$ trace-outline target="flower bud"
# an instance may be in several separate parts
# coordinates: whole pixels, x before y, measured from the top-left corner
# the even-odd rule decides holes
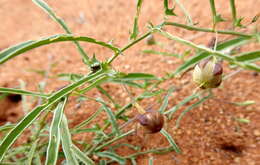
[[[215,88],[219,86],[221,84],[222,80],[222,74],[223,70],[222,65],[220,62],[215,62],[215,60],[208,59],[204,59],[206,60],[203,60],[196,65],[194,70],[193,73],[193,81],[197,84],[198,84],[200,88],[204,89],[211,88]]]
[[[153,35],[151,33],[147,38],[146,42],[148,46],[149,45],[154,45],[156,42]]]
[[[137,116],[137,121],[141,124],[139,125],[143,126],[144,130],[145,133],[149,133],[150,134],[159,132],[163,127],[164,123],[164,116],[160,113],[157,111],[153,110],[149,110],[142,114],[141,114]]]

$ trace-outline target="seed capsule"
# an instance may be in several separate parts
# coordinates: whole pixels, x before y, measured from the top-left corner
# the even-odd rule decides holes
[[[153,110],[149,110],[144,113],[145,114],[140,114],[137,118],[137,120],[140,124],[145,129],[145,133],[147,133],[151,134],[159,132],[163,127],[164,123],[164,118],[162,114],[157,111]]]
[[[203,60],[198,64],[196,65],[194,70],[193,73],[193,81],[197,84],[198,84],[200,88],[204,89],[211,88],[215,88],[219,86],[221,84],[222,80],[222,74],[223,70],[222,65],[220,62],[214,62],[216,61],[209,59],[205,59],[207,60]]]
[[[149,45],[154,45],[156,42],[153,35],[151,33],[147,38],[146,42],[148,46]]]

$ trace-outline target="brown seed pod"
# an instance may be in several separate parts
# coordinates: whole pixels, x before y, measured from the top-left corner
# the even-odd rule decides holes
[[[151,134],[159,132],[163,127],[164,123],[164,116],[160,113],[158,111],[152,110],[148,110],[143,114],[141,114],[137,116],[137,120],[141,126],[145,129],[145,133]]]

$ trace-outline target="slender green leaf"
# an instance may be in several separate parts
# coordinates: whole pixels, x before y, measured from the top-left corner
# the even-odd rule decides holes
[[[148,154],[149,153],[160,154],[164,154],[170,152],[174,150],[172,146],[168,147],[162,148],[159,148],[148,150],[141,152],[137,152],[131,155],[127,156],[126,157],[126,158],[131,159],[131,158],[135,158],[140,155]]]
[[[81,128],[87,125],[100,114],[103,110],[104,109],[100,108],[98,110],[87,119],[81,123],[74,127],[76,128],[72,130],[74,131],[72,132],[76,131],[76,130]]]
[[[76,157],[75,152],[73,152],[73,148],[72,150],[73,144],[71,139],[71,135],[69,131],[68,124],[67,120],[65,115],[64,114],[61,122],[61,125],[60,130],[62,145],[63,151],[65,155],[67,164],[72,165],[77,165],[78,163]]]
[[[16,94],[25,95],[34,96],[46,98],[49,96],[41,93],[39,93],[33,92],[25,90],[20,89],[8,88],[4,88],[0,87],[0,91],[1,93]]]
[[[235,118],[235,120],[241,123],[245,123],[246,124],[250,123],[250,120],[249,119],[241,118]]]
[[[102,160],[99,161],[99,165],[107,165],[107,161],[102,159]]]
[[[194,99],[195,97],[196,99],[199,95],[195,93],[187,97],[180,102],[176,105],[167,111],[163,113],[165,114],[169,114],[169,115],[171,119],[171,115],[176,112],[179,108],[188,102]]]
[[[31,146],[31,148],[28,154],[28,159],[27,164],[30,165],[32,164],[32,161],[35,155],[34,156],[38,142],[38,140],[36,140],[36,142],[35,140]]]
[[[39,153],[36,153],[35,155],[34,164],[37,165],[41,165],[41,162]]]
[[[115,107],[118,107],[118,103],[117,105],[115,101],[113,98],[105,89],[100,86],[97,86],[97,88],[99,91],[100,92],[104,95],[112,102]]]
[[[60,24],[62,28],[66,31],[67,34],[72,34],[71,30],[69,28],[63,20],[57,16],[56,15],[53,10],[49,7],[47,3],[42,0],[32,0],[33,2],[41,8],[55,21],[59,24]],[[82,47],[81,46],[78,42],[79,41],[73,41],[75,44],[84,61],[85,62],[89,63],[89,58]]]
[[[145,88],[145,85],[143,84],[138,83],[131,81],[126,80],[122,80],[118,79],[119,80],[112,80],[112,82],[116,83],[123,84],[137,88]]]
[[[115,131],[117,135],[120,135],[120,131],[118,125],[116,121],[116,117],[114,113],[113,113],[111,109],[104,104],[103,103],[103,107],[107,114],[108,114],[110,123],[111,123],[113,130],[114,131]]]
[[[246,61],[251,61],[260,60],[260,51],[253,51],[249,52],[245,52],[240,54],[236,56],[235,57],[236,60],[239,61],[243,62]]]
[[[137,163],[135,159],[136,158],[132,158],[130,159],[132,164],[133,165],[137,165]]]
[[[25,43],[21,43],[20,45],[16,45],[13,47],[7,49],[10,51],[5,50],[1,51],[0,54],[0,64],[1,64],[14,57],[18,55],[28,51],[35,48],[45,45],[58,42],[73,41],[80,41],[92,43],[100,45],[104,47],[106,47],[114,51],[115,52],[119,52],[120,50],[112,45],[101,41],[96,40],[92,38],[83,36],[74,36],[70,34],[58,34],[60,35],[56,35],[48,37],[33,41],[26,41],[26,45]]]
[[[238,106],[246,106],[250,105],[255,104],[255,101],[253,100],[246,100],[248,101],[238,102],[237,102],[232,103]]]
[[[34,41],[25,41],[27,42],[20,43],[11,47],[8,48],[1,51],[0,52],[0,59],[8,55],[8,54],[12,54],[12,53],[17,51],[18,50],[23,47],[25,47],[32,44]]]
[[[162,52],[153,50],[143,50],[142,53],[149,54],[156,54],[165,56],[178,57],[179,59],[179,54],[175,54],[166,52]]]
[[[139,32],[138,29],[138,21],[141,10],[141,5],[142,7],[143,0],[138,0],[136,8],[136,16],[135,14],[133,29],[132,33],[130,37],[130,39],[136,39],[136,36],[137,38]]]
[[[166,137],[168,141],[171,145],[175,151],[177,153],[181,153],[181,151],[178,146],[173,139],[169,133],[164,129],[163,128],[160,132]]]
[[[112,80],[124,81],[128,81],[141,80],[158,80],[160,79],[152,74],[144,73],[131,73],[127,74],[121,73],[121,74],[117,76],[118,77]]]
[[[1,126],[0,127],[0,132],[6,131],[14,128],[15,126],[15,124],[6,124]]]
[[[155,164],[152,162],[154,162],[154,158],[152,157],[150,157],[149,160],[148,164],[151,165]]]
[[[77,81],[83,77],[85,75],[70,73],[63,73],[59,74],[56,76],[63,80],[68,81],[72,81],[73,82]]]
[[[79,159],[84,163],[86,164],[84,165],[95,165],[95,163],[84,153],[80,150],[77,146],[73,145],[72,148],[73,151],[78,159]]]
[[[246,68],[249,69],[259,72],[260,72],[260,66],[253,63],[243,62],[245,63],[243,63]]]
[[[113,139],[99,146],[94,150],[97,151],[98,151],[107,146],[113,143],[118,140],[123,138],[135,132],[135,130],[133,129],[129,131],[118,136],[117,136]]]
[[[86,128],[84,129],[78,129],[72,132],[72,134],[80,133],[93,132],[99,132],[99,129],[95,128]]]
[[[188,112],[194,108],[198,106],[204,102],[211,97],[211,95],[207,95],[209,96],[206,96],[201,99],[197,102],[188,107],[181,113],[176,122],[176,127],[178,128],[180,124],[180,122],[183,116]]]
[[[96,73],[91,75],[88,75],[84,77],[78,81],[74,83],[69,85],[61,90],[56,92],[49,97],[47,102],[44,104],[40,105],[35,108],[24,117],[7,135],[3,140],[0,145],[0,161],[3,159],[4,155],[8,149],[14,142],[25,129],[40,115],[40,113],[52,105],[71,92],[80,86],[89,81],[92,81],[99,76],[100,76],[103,71],[100,71]],[[88,91],[89,90],[95,87],[95,82],[94,82],[89,85]]]
[[[169,25],[182,28],[183,29],[189,30],[192,31],[198,31],[203,32],[214,33],[218,32],[216,33],[221,34],[233,35],[247,38],[249,39],[253,37],[253,35],[252,34],[242,33],[244,32],[239,32],[232,30],[218,30],[214,29],[216,30],[209,28],[203,28],[190,25],[183,24],[174,22],[164,22],[164,25]]]
[[[119,163],[121,165],[127,164],[126,163],[126,159],[120,156],[115,153],[114,153],[107,151],[103,151],[105,152],[100,152],[96,153],[97,156],[102,157],[110,158],[110,159],[115,161]]]
[[[49,142],[47,150],[47,154],[45,164],[47,165],[51,165],[56,164],[58,158],[58,154],[59,150],[61,136],[60,135],[60,124],[62,119],[63,113],[65,107],[66,101],[67,103],[67,98],[65,98],[65,100],[59,103],[54,111],[54,114],[52,122],[50,128],[49,138]]]
[[[166,109],[168,105],[169,97],[173,94],[171,93],[175,90],[172,86],[168,91],[167,95],[164,97],[163,103],[159,109],[160,114],[161,113],[165,113],[164,112]]]

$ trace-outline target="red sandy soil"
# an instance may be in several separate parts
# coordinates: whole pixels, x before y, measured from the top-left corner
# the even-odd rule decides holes
[[[182,121],[179,129],[173,128],[179,113],[194,102],[190,102],[179,110],[172,120],[167,122],[167,130],[173,137],[182,150],[183,154],[177,154],[173,152],[161,155],[150,155],[154,157],[156,165],[260,165],[260,159],[260,76],[251,71],[242,71],[224,82],[221,87],[213,90],[218,100],[210,99],[197,108],[186,114]],[[114,44],[121,47],[127,44],[135,13],[135,0],[62,0],[56,1],[46,0],[65,21],[75,34],[92,37],[104,41],[113,40]],[[1,65],[0,70],[0,87],[19,87],[19,80],[25,81],[27,90],[36,91],[39,83],[43,80],[47,82],[46,92],[51,92],[67,83],[52,77],[60,73],[87,73],[88,69],[84,65],[75,47],[72,43],[67,42],[41,47],[19,56]],[[0,31],[0,50],[23,41],[64,33],[60,26],[49,18],[43,11],[29,0],[0,0],[0,18],[1,22]],[[171,57],[164,57],[157,55],[150,55],[142,54],[141,50],[154,48],[158,50],[158,46],[148,47],[143,41],[128,50],[120,57],[114,61],[113,65],[117,70],[127,72],[145,72],[154,74],[161,77],[167,72],[171,72],[181,64],[181,60]],[[183,4],[191,14],[194,21],[201,27],[211,27],[210,3],[206,0],[183,0]],[[148,21],[158,24],[163,20],[163,2],[159,0],[144,0],[139,26],[141,34],[147,30],[146,26]],[[76,106],[75,98],[71,98],[66,110],[66,114],[70,121],[70,127],[88,118],[99,106],[96,102],[83,102],[80,107]],[[191,74],[187,73],[182,79],[171,79],[160,86],[166,89],[173,84],[180,89],[170,98],[169,107],[174,106],[185,97],[190,95],[195,86],[191,81]],[[1,101],[0,116],[1,123],[17,121],[23,114],[21,103],[13,103],[6,101]],[[238,15],[244,17],[243,23],[246,24],[259,12],[260,0],[237,0]],[[173,34],[190,40],[196,43],[206,45],[214,35],[212,34],[200,35],[196,32],[191,32],[171,27],[165,28]],[[129,96],[119,85],[107,84],[102,86],[122,105],[130,101]],[[99,60],[103,60],[111,56],[113,52],[95,45],[81,43],[89,55],[96,54]],[[147,137],[144,144],[144,149],[163,147],[168,145],[167,140],[161,135],[156,134]],[[164,51],[176,53],[182,53],[189,48],[155,35],[155,38],[167,44]],[[216,5],[217,9],[226,20],[231,20],[231,14],[229,8],[229,2],[225,0],[217,0]],[[224,102],[236,102],[255,99],[256,104],[245,107],[238,107]],[[47,70],[51,64],[57,65],[50,69],[50,77],[46,79],[40,75],[30,70]],[[139,145],[143,140],[134,136],[130,136],[121,141]],[[177,16],[169,19],[176,22],[186,23],[181,11],[176,7]],[[138,165],[148,164],[149,155],[137,157]],[[247,48],[242,46],[241,50],[253,50],[260,49],[259,45],[250,44]],[[120,147],[117,154],[126,155],[134,152]],[[84,140],[90,140],[91,136],[86,133],[73,138]],[[226,29],[231,28],[231,21],[220,24],[219,28]],[[247,124],[238,122],[233,118],[245,118],[251,121]],[[91,90],[88,95],[94,97],[102,95],[95,90]],[[224,40],[231,37],[219,35],[219,40]],[[149,100],[141,102],[143,106],[149,106]],[[234,71],[226,67],[225,74]],[[26,139],[19,139],[18,143],[26,142]],[[104,117],[96,121],[102,124]],[[137,94],[142,91],[133,91]],[[248,31],[253,29],[244,29]]]

